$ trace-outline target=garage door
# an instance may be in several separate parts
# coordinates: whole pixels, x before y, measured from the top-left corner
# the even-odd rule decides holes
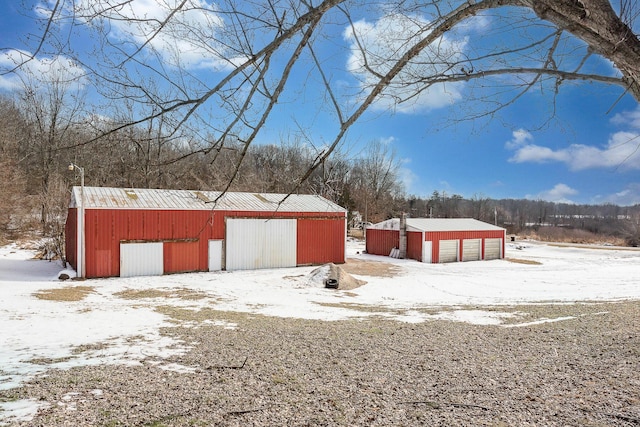
[[[150,243],[120,243],[120,277],[163,275],[163,242],[152,242]]]
[[[456,262],[458,259],[458,240],[441,240],[439,243],[439,263]]]
[[[488,239],[485,239],[485,260],[496,259],[500,259],[501,257],[502,239],[498,238],[492,238]]]
[[[481,259],[481,245],[482,239],[463,239],[463,246],[462,261],[476,261]]]
[[[248,219],[226,218],[226,254],[225,261],[227,270],[240,270],[269,268],[292,267],[296,266],[296,259],[297,231],[295,219]]]

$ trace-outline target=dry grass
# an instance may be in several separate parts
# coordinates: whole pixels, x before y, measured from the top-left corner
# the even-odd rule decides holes
[[[338,303],[316,302],[316,304],[320,306],[327,307],[337,308],[355,311],[365,313],[393,314],[400,315],[403,313],[403,310],[380,306],[374,305],[351,303],[346,302]]]
[[[601,244],[605,243],[617,246],[627,246],[624,239],[606,235],[593,233],[586,230],[560,227],[539,227],[538,230],[531,230],[523,231],[520,235],[536,240],[548,242],[554,242],[578,244]]]
[[[218,321],[234,323],[238,323],[246,320],[248,316],[254,318],[261,318],[266,316],[258,314],[249,314],[241,312],[222,311],[208,308],[203,308],[196,310],[183,308],[172,306],[160,306],[155,307],[155,311],[169,317],[176,323],[185,322],[183,321],[192,322]]]
[[[80,301],[82,300],[95,291],[93,287],[87,286],[77,286],[73,287],[69,287],[37,291],[33,295],[37,298],[42,300],[59,301],[71,302],[76,301]]]
[[[120,298],[130,300],[164,298],[174,298],[186,300],[198,300],[206,298],[208,294],[201,292],[184,288],[179,289],[165,290],[154,289],[132,290],[126,290],[113,294]]]
[[[542,265],[542,263],[537,261],[532,260],[528,260],[516,258],[508,258],[508,257],[504,259],[509,262],[522,264],[533,265]]]
[[[358,239],[364,239],[364,230],[360,229],[350,229],[348,233],[349,237],[352,237]]]
[[[617,246],[610,246],[598,244],[590,244],[568,243],[561,243],[557,242],[555,243],[549,243],[546,245],[554,247],[574,247],[584,249],[610,250],[621,251],[619,250],[630,251],[635,251],[640,250],[635,247]]]
[[[371,261],[367,261],[349,258],[346,263],[340,266],[343,270],[350,274],[362,275],[380,277],[396,277],[402,270],[400,267],[386,262]]]
[[[70,356],[66,356],[68,357],[52,358],[33,358],[28,360],[28,363],[36,365],[49,365],[66,362],[72,359]]]

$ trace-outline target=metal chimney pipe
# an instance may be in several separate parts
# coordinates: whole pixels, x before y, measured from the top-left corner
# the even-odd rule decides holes
[[[406,259],[407,249],[406,223],[406,213],[403,212],[400,217],[399,236],[399,259]]]

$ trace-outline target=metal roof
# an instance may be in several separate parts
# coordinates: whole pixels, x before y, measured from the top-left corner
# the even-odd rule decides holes
[[[114,188],[110,187],[84,187],[85,209],[145,209],[180,210],[219,210],[285,212],[347,212],[344,208],[320,196],[315,195],[281,194],[268,193],[230,192],[224,193],[216,203],[216,199],[223,193],[212,191]],[[81,196],[81,187],[73,186],[70,208],[78,207]]]
[[[480,231],[503,230],[505,229],[485,222],[470,218],[407,218],[407,231],[432,232],[459,231]],[[373,225],[367,228],[393,230],[399,230],[400,219],[394,218]]]

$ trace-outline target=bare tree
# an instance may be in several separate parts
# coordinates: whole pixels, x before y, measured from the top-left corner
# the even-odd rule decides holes
[[[26,140],[26,125],[22,116],[13,102],[8,98],[0,97],[0,181],[2,185],[0,189],[0,243],[17,228],[16,215],[27,208],[24,173],[20,165],[19,147]]]
[[[495,212],[492,205],[491,200],[487,197],[480,194],[475,194],[469,201],[469,205],[470,209],[469,216],[476,219],[487,222],[494,222],[495,218],[494,216]]]
[[[41,4],[39,16],[44,16],[43,29],[30,53],[14,54],[15,63],[3,70],[3,74],[23,71],[44,55],[66,55],[87,70],[104,99],[133,101],[140,106],[130,120],[106,130],[106,134],[164,118],[163,136],[170,139],[182,130],[199,141],[188,154],[199,155],[221,154],[229,140],[240,143],[224,189],[232,188],[251,146],[267,129],[280,104],[306,98],[317,104],[328,139],[325,148],[297,179],[292,191],[297,191],[344,141],[351,126],[372,108],[440,108],[463,97],[485,102],[476,112],[466,112],[467,117],[490,116],[514,102],[534,87],[550,92],[550,102],[568,81],[587,81],[620,87],[620,95],[628,94],[640,102],[640,43],[637,33],[638,2],[622,0],[615,8],[605,0],[521,0],[431,1],[397,0],[378,5],[356,0],[292,1],[257,0],[242,2],[222,0],[213,5],[205,0],[182,0],[150,2],[91,0],[59,0]],[[349,58],[347,67],[356,83],[348,87],[332,71],[331,60],[336,54],[335,34],[344,34],[348,41],[344,52]],[[483,44],[468,48],[472,28],[490,16],[492,23],[483,36]],[[90,30],[97,41],[90,56],[85,49],[75,50],[76,34]],[[381,15],[385,30],[372,35],[362,20],[374,12]],[[593,64],[593,57],[605,58],[614,64],[620,75],[612,75]],[[290,81],[294,69],[308,76],[304,85]],[[295,118],[298,128],[313,126],[316,115],[309,119]],[[81,143],[97,141],[105,135],[98,135]],[[197,71],[207,69],[208,75]]]
[[[78,86],[81,85],[81,76],[73,74],[66,68],[69,62],[56,59],[44,65],[45,70],[34,70],[26,71],[21,74],[21,85],[18,92],[17,105],[25,119],[27,135],[18,147],[26,175],[26,191],[32,195],[38,195],[40,199],[40,220],[46,236],[50,224],[55,218],[50,217],[49,204],[45,203],[50,189],[58,184],[53,183],[52,179],[60,174],[60,171],[65,170],[69,160],[65,156],[65,148],[73,145],[78,139],[76,124],[83,106],[83,96]]]
[[[368,144],[361,157],[355,159],[349,175],[351,196],[365,215],[365,221],[376,222],[386,219],[391,216],[395,216],[395,197],[404,197],[402,185],[399,179],[399,171],[400,163],[393,149],[385,142],[377,140]]]

